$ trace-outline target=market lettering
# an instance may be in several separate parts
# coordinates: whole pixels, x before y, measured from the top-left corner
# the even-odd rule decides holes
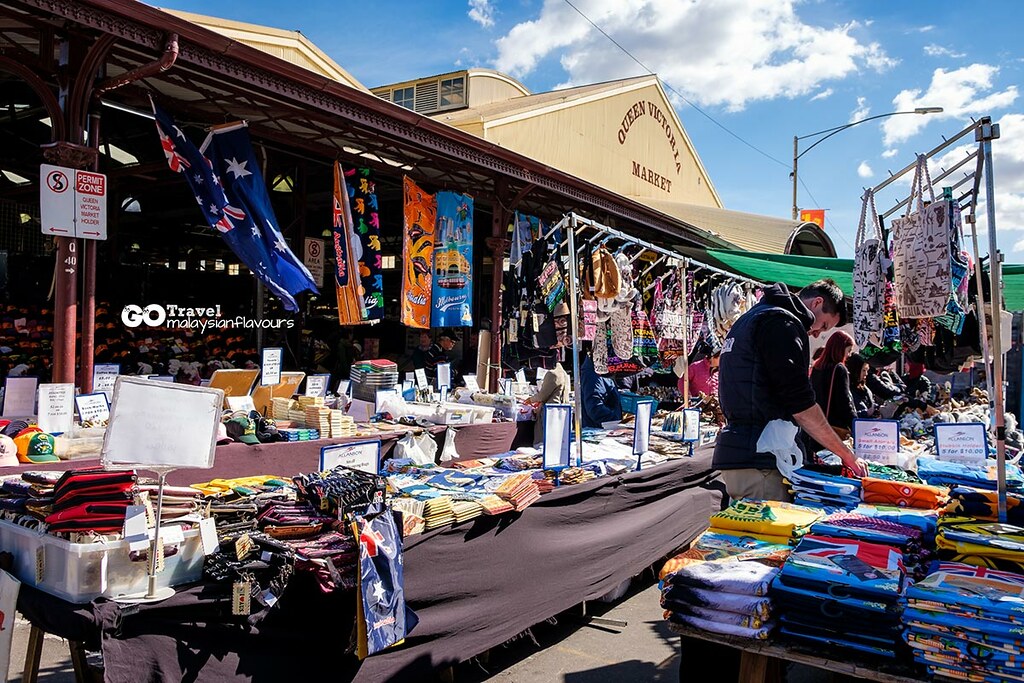
[[[681,163],[679,159],[680,154],[671,120],[657,105],[649,101],[636,101],[626,112],[621,122],[617,135],[620,146],[625,143],[630,129],[635,121],[645,116],[651,116],[657,124],[662,127],[673,153],[675,168],[677,174],[681,173]]]
[[[636,161],[632,161],[632,174],[637,177],[670,194],[671,190],[672,181],[652,170],[648,169]]]

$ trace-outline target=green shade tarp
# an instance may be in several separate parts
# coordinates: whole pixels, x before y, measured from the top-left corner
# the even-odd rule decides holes
[[[711,249],[705,251],[710,265],[715,265],[734,273],[765,283],[781,282],[795,290],[822,278],[830,277],[835,280],[847,297],[852,297],[853,291],[852,273],[854,260],[834,258],[802,256]],[[1005,304],[1008,311],[1024,311],[1024,265],[1004,264],[1002,270]]]
[[[798,289],[820,279],[828,277],[834,279],[848,298],[853,296],[853,259],[802,256],[719,250],[706,250],[707,255],[727,270],[766,283],[782,282],[792,289]]]

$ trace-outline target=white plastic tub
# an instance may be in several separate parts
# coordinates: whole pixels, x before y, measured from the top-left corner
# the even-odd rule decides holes
[[[115,598],[148,591],[148,561],[131,561],[127,542],[72,543],[52,535],[40,533],[0,519],[0,550],[11,552],[14,557],[14,575],[23,582],[72,603],[86,603],[98,597]],[[201,578],[204,556],[200,532],[197,528],[185,532],[177,553],[165,558],[164,570],[157,574],[157,587],[168,587],[196,581]]]

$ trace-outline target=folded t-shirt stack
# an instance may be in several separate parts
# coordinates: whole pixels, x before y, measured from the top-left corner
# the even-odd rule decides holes
[[[894,481],[866,477],[861,480],[862,492],[862,498],[865,503],[876,504],[905,508],[936,509],[946,503],[946,493],[943,488],[918,483]]]
[[[962,517],[942,516],[938,523],[938,530],[935,541],[940,559],[1013,572],[1024,572],[1024,528],[1013,525]]]
[[[804,468],[793,471],[789,479],[795,503],[811,507],[833,510],[838,509],[849,510],[861,503],[861,484],[859,480],[825,473]]]
[[[981,520],[994,521],[998,519],[998,495],[996,491],[963,486],[955,486],[950,490],[949,501],[943,512],[944,515],[971,517]],[[1024,498],[1019,494],[1007,493],[1007,522],[1019,526],[1024,526]]]
[[[739,537],[707,531],[695,540],[690,548],[667,561],[659,574],[659,579],[663,580],[666,576],[687,566],[704,562],[720,562],[756,560],[769,566],[781,567],[792,550],[791,546],[763,541],[749,537]]]
[[[919,456],[918,461],[918,476],[927,483],[936,486],[954,486],[961,485],[990,490],[997,490],[996,460],[990,458],[983,464],[971,465],[960,463],[943,461],[931,456]],[[1013,491],[1024,491],[1024,476],[1019,466],[1008,462],[1006,466],[1006,481],[1007,489]]]
[[[127,507],[133,504],[136,492],[136,475],[134,471],[108,471],[100,469],[66,471],[54,485],[52,510],[45,520],[51,533],[93,532],[102,534],[117,533],[123,530]]]
[[[897,647],[901,643],[899,602],[906,582],[902,553],[894,547],[857,540],[812,535],[804,536],[772,584],[771,596],[776,609],[780,633],[792,639],[819,647],[828,646],[895,659]]]
[[[932,676],[961,680],[1002,682],[1024,680],[1024,661],[1020,656],[1024,642],[1024,575],[991,570],[957,563],[934,563],[928,577],[907,589],[907,606],[904,612],[905,636],[917,662],[924,664]]]
[[[774,625],[771,619],[771,602],[767,595],[772,582],[779,570],[755,561],[734,562],[707,562],[686,566],[666,576],[663,581],[661,604],[666,611],[665,616],[670,622],[713,633],[766,641]]]
[[[826,516],[822,510],[783,502],[771,501],[740,500],[734,502],[726,509],[713,515],[710,519],[711,530],[716,533],[742,537],[751,537],[759,540],[785,545],[797,540],[816,522]]]

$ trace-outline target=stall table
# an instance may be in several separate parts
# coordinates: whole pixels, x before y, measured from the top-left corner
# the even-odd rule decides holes
[[[792,662],[866,681],[881,683],[923,683],[928,679],[915,676],[910,667],[892,664],[884,666],[853,658],[834,659],[822,651],[816,652],[809,648],[768,641],[761,641],[716,634],[677,624],[669,624],[670,629],[683,637],[705,641],[737,650],[741,653],[738,680],[742,683],[774,683],[781,680],[782,663]],[[687,680],[685,673],[688,664],[685,657],[681,662],[680,680]]]
[[[318,470],[320,449],[326,446],[380,438],[382,442],[382,459],[388,458],[397,442],[407,432],[390,432],[368,437],[330,438],[307,441],[285,442],[251,445],[232,443],[216,447],[214,469],[180,469],[169,473],[167,480],[170,485],[185,486],[218,478],[236,478],[261,474],[289,476]],[[506,422],[456,427],[455,446],[461,458],[470,459],[508,452],[517,444],[519,430],[517,423]],[[15,475],[28,470],[64,471],[100,467],[99,458],[76,458],[56,463],[0,467],[0,476]],[[429,428],[438,444],[438,454],[443,446],[446,426]]]
[[[230,616],[230,586],[205,583],[179,589],[178,594],[161,604],[128,607],[104,600],[75,606],[23,585],[18,608],[32,624],[50,633],[102,649],[107,682],[252,680],[272,681],[323,676],[342,681],[427,681],[437,672],[506,642],[524,630],[582,602],[599,597],[690,542],[706,528],[709,516],[721,509],[726,497],[723,483],[710,466],[711,450],[704,447],[691,456],[639,471],[558,488],[522,512],[480,518],[407,538],[403,557],[407,600],[420,622],[405,643],[360,662],[342,653],[348,648],[354,610],[354,595],[340,591],[324,596],[299,573],[275,607],[260,621]]]

